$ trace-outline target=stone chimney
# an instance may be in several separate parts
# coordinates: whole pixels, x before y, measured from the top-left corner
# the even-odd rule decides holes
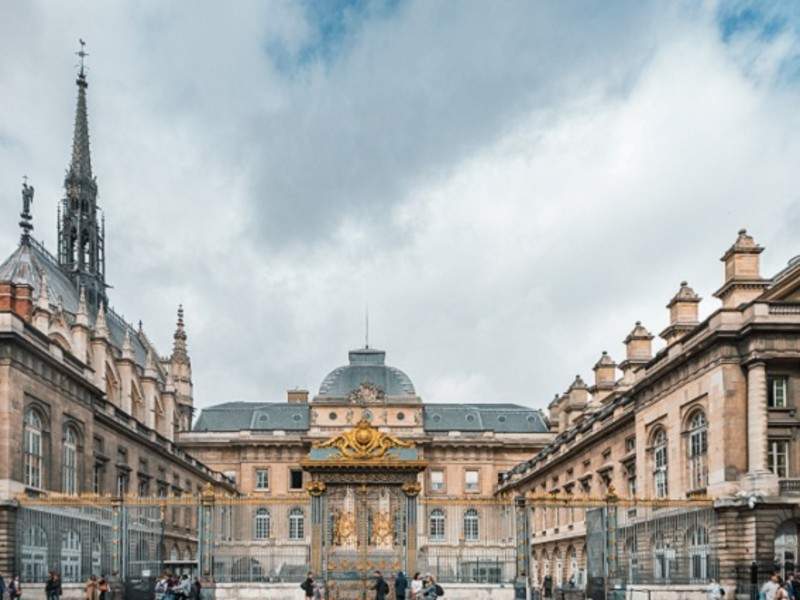
[[[675,296],[671,299],[667,306],[670,312],[670,324],[660,335],[666,342],[668,346],[672,344],[681,338],[688,332],[692,330],[699,323],[698,316],[699,303],[701,299],[687,283],[686,281],[682,281],[679,289]]]
[[[760,274],[759,257],[764,248],[756,244],[752,236],[748,235],[746,229],[741,229],[735,242],[720,259],[725,265],[725,279],[723,284],[713,295],[721,300],[724,308],[735,308],[758,297],[768,285],[769,281],[761,278]]]
[[[33,290],[32,286],[26,283],[0,282],[0,312],[11,312],[15,314],[25,321],[29,322],[32,314],[33,306],[32,294]]]
[[[603,351],[600,358],[595,364],[593,368],[595,376],[595,381],[594,386],[590,390],[593,396],[593,401],[600,402],[611,393],[616,386],[616,362],[608,355],[607,351]]]
[[[550,429],[551,432],[558,432],[562,426],[561,417],[562,413],[561,398],[560,394],[555,394],[554,398],[548,405]]]
[[[287,400],[289,404],[307,404],[309,396],[309,391],[304,389],[295,388],[287,391]]]
[[[640,321],[636,321],[635,326],[625,339],[624,343],[626,347],[626,359],[619,365],[623,373],[623,383],[627,385],[631,384],[635,381],[634,372],[652,359],[652,340],[654,336],[642,325]]]

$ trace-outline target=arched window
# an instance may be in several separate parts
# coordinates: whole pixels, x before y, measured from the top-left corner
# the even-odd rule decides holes
[[[633,584],[638,583],[638,544],[636,535],[634,534],[627,538],[625,545],[625,555],[627,556],[628,564],[628,583]]]
[[[176,545],[174,545],[171,549],[169,554],[169,558],[170,562],[174,563],[178,561],[179,561],[179,553],[178,549]]]
[[[78,437],[73,427],[66,427],[64,434],[64,439],[62,457],[63,462],[62,467],[62,489],[63,493],[73,495],[78,493],[78,480],[77,473]]]
[[[38,526],[33,526],[24,531],[21,550],[22,580],[28,582],[41,582],[45,581],[48,568],[48,556],[47,537],[43,528]]]
[[[464,517],[464,539],[467,541],[477,541],[479,538],[479,518],[478,511],[473,508],[465,510]]]
[[[688,447],[687,447],[689,475],[689,486],[691,490],[704,489],[707,485],[708,474],[707,469],[707,421],[703,411],[697,410],[691,417],[688,424]]]
[[[668,442],[666,432],[660,428],[653,438],[653,475],[655,496],[659,498],[664,498],[668,496]]]
[[[256,511],[254,521],[254,539],[264,540],[269,538],[270,534],[270,514],[267,508],[261,508]]]
[[[656,580],[669,580],[670,574],[670,565],[668,549],[667,545],[664,540],[663,533],[659,532],[654,535],[652,540],[653,556],[653,575]]]
[[[429,521],[429,536],[430,540],[441,541],[445,539],[445,515],[443,509],[436,508],[431,511]]]
[[[25,413],[23,434],[24,438],[24,483],[29,486],[39,488],[43,487],[43,433],[42,420],[38,412],[32,408]]]
[[[68,530],[62,534],[61,557],[61,573],[63,581],[68,582],[77,582],[81,581],[81,542],[79,534],[73,530]]]
[[[293,508],[289,514],[289,540],[303,540],[305,536],[304,529],[304,514],[302,509],[298,508]]]
[[[798,542],[799,539],[797,522],[792,521],[786,521],[777,529],[774,541],[775,563],[779,568],[783,577],[790,572],[794,572],[797,564]]]
[[[704,583],[708,576],[709,549],[708,540],[708,533],[705,527],[699,525],[691,528],[687,535],[688,539],[690,562],[690,575],[693,580]]]
[[[573,584],[577,584],[578,580],[578,566],[577,553],[574,547],[570,547],[568,550],[569,563],[568,568],[568,582],[571,582]]]

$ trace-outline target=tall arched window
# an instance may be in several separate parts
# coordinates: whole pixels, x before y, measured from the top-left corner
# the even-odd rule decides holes
[[[431,511],[429,521],[429,536],[430,540],[440,541],[445,539],[445,515],[443,509],[436,508]]]
[[[464,517],[464,539],[467,541],[477,541],[479,538],[479,517],[477,509],[472,508],[465,510]]]
[[[24,428],[23,432],[24,440],[24,483],[29,486],[39,488],[43,487],[43,437],[42,420],[38,412],[33,409],[28,409],[24,418]]]
[[[66,427],[64,434],[64,438],[62,458],[63,462],[62,467],[62,489],[63,493],[73,495],[78,493],[77,461],[78,449],[78,437],[73,427]]]
[[[270,534],[270,515],[268,509],[264,508],[261,508],[256,511],[254,522],[254,539],[264,540],[269,538]]]
[[[33,526],[24,531],[21,550],[22,580],[28,582],[42,582],[46,579],[46,575],[48,567],[48,551],[47,536],[43,528],[39,526]]]
[[[668,441],[666,433],[663,429],[659,429],[653,439],[653,472],[655,496],[659,498],[664,498],[668,496]]]
[[[687,535],[690,559],[690,574],[691,578],[700,582],[705,582],[708,575],[709,549],[708,538],[708,533],[705,527],[699,525],[691,528]]]
[[[305,536],[304,531],[304,514],[302,509],[298,508],[293,508],[289,514],[289,540],[303,540]]]
[[[62,534],[61,559],[61,575],[64,582],[77,582],[81,581],[81,542],[79,534],[73,530],[68,530]]]
[[[687,447],[689,475],[689,486],[691,490],[704,489],[707,485],[708,474],[707,469],[707,421],[703,411],[698,410],[691,417],[688,424],[688,447]]]
[[[779,567],[782,577],[791,572],[794,572],[796,568],[798,552],[798,543],[800,539],[797,523],[793,521],[786,521],[779,526],[774,539],[775,563]]]
[[[661,532],[657,532],[653,537],[652,543],[653,555],[653,575],[656,580],[669,580],[670,576],[670,563],[667,545]]]

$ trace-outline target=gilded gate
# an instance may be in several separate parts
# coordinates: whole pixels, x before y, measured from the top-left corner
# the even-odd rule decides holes
[[[303,466],[313,477],[308,489],[312,496],[311,567],[326,583],[329,600],[365,600],[375,581],[375,570],[387,576],[400,570],[411,571],[415,566],[417,550],[417,496],[421,489],[416,477],[425,466],[412,443],[401,440],[374,428],[366,421],[361,421],[352,429],[313,447]]]

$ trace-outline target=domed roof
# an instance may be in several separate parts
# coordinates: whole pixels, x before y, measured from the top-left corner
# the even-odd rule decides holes
[[[416,396],[415,389],[409,377],[399,369],[385,365],[385,352],[381,350],[363,348],[349,351],[349,364],[335,369],[324,378],[319,390],[319,396],[341,398],[348,397],[352,392],[357,392],[363,388],[371,388],[377,396]]]

